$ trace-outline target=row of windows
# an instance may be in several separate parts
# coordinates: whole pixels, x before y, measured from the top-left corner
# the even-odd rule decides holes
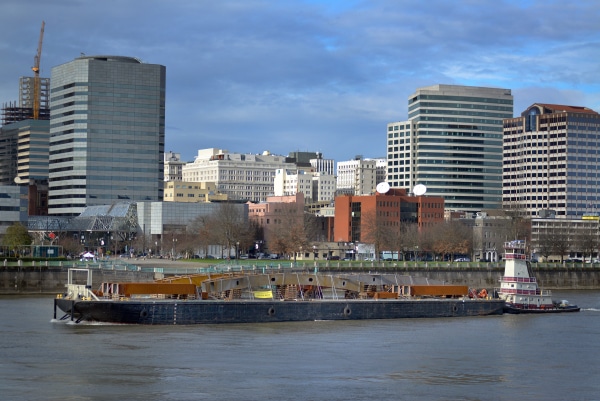
[[[456,112],[465,115],[472,115],[471,110],[491,110],[504,112],[505,118],[511,118],[513,115],[513,109],[512,104],[509,106],[504,106],[492,105],[484,103],[461,103],[439,102],[432,102],[420,101],[409,106],[408,111],[411,112],[411,111],[421,109],[421,112],[436,112],[441,113],[446,112],[451,112],[451,110],[442,110],[434,111],[430,108],[451,109],[463,109]]]
[[[427,182],[427,187],[432,189],[435,188],[435,193],[438,194],[446,199],[474,199],[471,195],[499,196],[502,192],[500,186],[496,189],[491,188],[487,189],[483,188],[472,188],[475,187],[479,187],[482,185],[472,185],[480,183],[462,182],[456,182],[450,183],[442,181],[438,182],[434,181]],[[462,187],[458,193],[456,187]],[[470,186],[470,190],[466,188]]]
[[[418,151],[418,156],[421,158],[436,158],[436,162],[445,163],[469,164],[476,163],[483,159],[492,160],[502,161],[502,155],[493,153],[491,154],[476,154],[476,155],[465,153],[459,153],[445,152],[446,149],[440,149],[440,152],[430,152],[432,153]],[[440,158],[449,159],[451,160],[440,160]],[[478,158],[473,161],[473,157]],[[420,162],[419,164],[424,164],[424,162]]]
[[[84,91],[75,91],[77,92],[72,92],[64,93],[64,94],[51,97],[52,108],[53,106],[54,108],[54,103],[60,101],[60,100],[70,98],[74,96],[87,96],[88,93]],[[53,94],[56,91],[52,90]]]
[[[420,116],[413,120],[418,123],[419,128],[424,126],[422,122],[426,121],[427,122],[435,121],[446,122],[467,123],[478,124],[487,124],[493,126],[497,126],[499,127],[481,127],[477,126],[469,127],[460,127],[463,128],[476,129],[487,130],[491,130],[494,128],[500,132],[501,129],[502,120],[501,120],[470,118],[443,117],[442,117]],[[435,127],[435,125],[431,125],[429,126]]]
[[[483,181],[476,184],[477,186],[488,187],[498,187],[500,184],[500,173],[496,176],[490,176],[478,174],[444,174],[440,173],[438,174],[419,174],[418,177],[419,181],[426,180],[431,183],[435,183],[431,179],[440,180],[444,180],[453,181],[457,180],[476,181],[476,180]],[[462,185],[459,181],[457,184]],[[467,184],[468,186],[472,186],[471,184]]]
[[[454,130],[465,129],[471,129],[475,130],[484,131],[486,135],[490,135],[490,133],[494,132],[498,132],[502,133],[502,127],[498,126],[471,126],[448,124],[435,124],[419,123],[419,129],[422,130],[426,128],[442,130],[446,130],[450,129]],[[455,134],[452,132],[448,132],[449,135]],[[502,134],[499,134],[498,138],[502,137]]]
[[[417,152],[419,156],[423,154],[423,152],[428,151],[437,152],[447,151],[470,152],[472,157],[481,157],[482,153],[489,152],[497,155],[497,150],[493,148],[489,148],[490,144],[479,143],[475,143],[472,145],[481,145],[479,146],[468,146],[465,144],[457,144],[444,146],[442,145],[431,145],[419,144],[417,147]]]
[[[418,144],[430,143],[443,144],[447,143],[452,144],[478,144],[494,146],[501,146],[503,142],[500,138],[491,138],[481,135],[467,135],[460,137],[444,137],[420,136],[418,138]]]
[[[524,181],[521,176],[518,182],[511,182],[509,178],[505,178],[503,187],[504,189],[504,193],[508,193],[539,192],[565,192],[566,188],[564,185],[564,180],[554,180],[550,181],[546,180],[538,180]],[[536,185],[541,187],[532,187],[527,190],[523,189],[525,185],[535,186]],[[511,189],[511,187],[520,187],[517,189]],[[553,186],[550,185],[557,185]]]
[[[504,157],[519,156],[522,154],[537,154],[544,155],[550,153],[550,154],[559,153],[566,153],[567,149],[564,147],[567,143],[564,141],[559,141],[555,142],[550,142],[548,147],[551,149],[544,148],[542,149],[526,149],[534,147],[527,144],[515,145],[508,145],[504,146]],[[512,149],[513,150],[520,150],[517,152],[507,152]]]
[[[537,175],[533,174],[521,175],[504,175],[503,177],[504,187],[522,187],[521,191],[526,192],[544,192],[546,187],[549,185],[565,185],[566,181],[563,179],[547,180],[548,176],[547,174],[541,175],[542,174]],[[531,180],[531,178],[536,178],[534,177],[547,178],[544,180]],[[534,186],[540,186],[540,188]]]
[[[480,97],[466,96],[437,95],[421,94],[409,99],[409,105],[416,102],[420,100],[439,100],[444,101],[467,102],[487,103],[496,104],[500,104],[513,105],[513,99]]]
[[[499,161],[470,160],[441,160],[437,158],[430,159],[424,159],[419,162],[419,167],[415,170],[420,171],[433,171],[438,164],[441,168],[447,171],[452,171],[453,169],[468,168],[483,168],[487,167],[500,168],[502,163],[498,160]]]
[[[80,82],[76,83],[76,86],[93,86],[94,88],[98,88],[103,87],[113,89],[123,89],[142,90],[146,90],[155,91],[162,87],[156,85],[152,85],[130,84],[118,84],[113,82],[93,81],[86,82]]]

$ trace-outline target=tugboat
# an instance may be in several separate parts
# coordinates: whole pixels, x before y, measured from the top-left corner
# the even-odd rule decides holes
[[[558,302],[552,300],[551,290],[541,290],[538,286],[536,278],[533,276],[530,262],[526,259],[525,246],[525,241],[521,240],[514,240],[504,243],[505,258],[505,269],[503,277],[500,280],[501,285],[497,292],[498,296],[505,301],[504,312],[514,314],[530,314],[551,313],[574,312],[581,311],[578,306],[569,304],[569,302],[565,300]]]

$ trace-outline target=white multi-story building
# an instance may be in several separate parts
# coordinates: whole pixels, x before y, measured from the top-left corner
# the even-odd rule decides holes
[[[334,201],[336,194],[336,178],[334,175],[327,172],[315,172],[312,176],[313,195],[312,202],[330,202]]]
[[[558,218],[580,218],[585,215],[598,215],[600,211],[600,141],[600,114],[586,107],[535,103],[517,117],[504,120],[503,194],[502,199],[504,208],[513,209],[524,212],[530,217],[541,217],[540,210],[552,210]]]
[[[181,157],[180,153],[175,153],[170,151],[164,153],[164,181],[182,181],[182,168],[186,163],[181,161]]]
[[[266,151],[261,154],[248,154],[230,153],[226,150],[211,148],[199,150],[194,162],[185,164],[182,168],[182,181],[199,182],[215,182],[220,193],[228,195],[229,199],[246,200],[258,202],[265,201],[266,197],[274,194],[274,178],[277,169],[295,169],[295,164],[286,162],[286,156],[273,155]]]
[[[325,172],[333,176],[335,173],[335,163],[333,159],[327,159],[318,158],[314,159],[310,159],[310,163],[312,167],[313,167],[315,172]]]
[[[326,172],[316,172],[310,173],[300,169],[295,170],[277,169],[274,181],[274,196],[292,196],[298,193],[303,193],[306,204],[317,202],[330,202],[334,200],[336,193],[336,177]]]
[[[386,160],[382,158],[376,159],[364,159],[358,155],[354,160],[339,162],[337,164],[337,187],[336,189],[338,194],[367,195],[375,193],[377,184],[381,182],[385,181],[386,171]]]
[[[295,195],[298,193],[303,193],[306,200],[310,200],[313,198],[312,189],[312,174],[308,173],[303,170],[289,169],[277,169],[274,178],[274,196],[286,196]]]

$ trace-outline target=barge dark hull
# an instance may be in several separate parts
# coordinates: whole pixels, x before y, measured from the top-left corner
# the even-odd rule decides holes
[[[551,314],[560,313],[579,312],[580,308],[576,306],[560,307],[556,308],[538,309],[527,309],[515,307],[508,304],[504,306],[504,313],[511,314]]]
[[[242,300],[228,301],[195,300],[187,301],[159,300],[97,301],[74,301],[66,299],[55,299],[55,319],[57,307],[65,313],[64,319],[68,319],[78,322],[84,321],[126,324],[159,325],[180,325],[234,323],[257,323],[324,320],[346,320],[379,319],[457,317],[499,315],[503,314],[504,300],[466,300],[440,299],[402,300],[323,300],[301,301],[246,301]]]

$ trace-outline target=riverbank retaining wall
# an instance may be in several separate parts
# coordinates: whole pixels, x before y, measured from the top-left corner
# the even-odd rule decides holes
[[[5,267],[0,270],[0,294],[59,294],[65,292],[65,286],[68,280],[68,268],[50,268],[38,267],[34,268],[22,267]],[[112,270],[94,270],[92,277],[92,288],[98,288],[102,282],[134,282],[138,281],[145,282],[154,280],[155,274],[151,272]],[[78,282],[85,279],[85,275],[80,275]]]

